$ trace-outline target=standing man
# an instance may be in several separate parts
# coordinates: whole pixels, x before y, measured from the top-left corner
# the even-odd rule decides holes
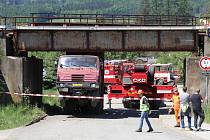
[[[183,87],[183,91],[180,95],[180,110],[181,124],[181,128],[185,129],[183,128],[185,128],[184,117],[187,116],[188,122],[188,129],[191,130],[192,130],[191,125],[191,114],[190,101],[190,97],[188,93],[187,92],[187,87]]]
[[[173,109],[175,113],[176,125],[173,127],[180,127],[180,120],[179,116],[180,110],[180,98],[179,93],[177,88],[175,88],[174,91],[174,93],[172,97],[173,105]]]
[[[147,124],[149,128],[150,129],[146,132],[152,132],[153,130],[153,129],[148,118],[149,110],[149,106],[148,99],[143,95],[144,93],[143,91],[139,89],[138,92],[139,97],[141,98],[140,103],[140,108],[141,114],[140,121],[140,125],[138,130],[135,131],[138,132],[142,132],[143,122],[145,118]]]
[[[201,104],[202,102],[203,104],[203,99],[201,95],[200,94],[200,89],[197,89],[196,91],[191,97],[192,106],[194,115],[194,126],[196,129],[196,131],[200,131],[201,130],[201,126],[203,122],[205,117],[204,114]],[[197,126],[198,115],[200,118],[200,120],[198,125]]]

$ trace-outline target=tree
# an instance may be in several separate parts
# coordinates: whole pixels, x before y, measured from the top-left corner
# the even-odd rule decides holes
[[[192,14],[192,6],[189,0],[180,0],[176,3],[178,4],[177,15],[184,16],[192,16],[191,12]]]
[[[191,0],[150,0],[150,14],[159,15],[176,15],[187,16],[191,15],[192,11],[192,5]]]
[[[51,87],[55,86],[56,78],[56,67],[55,63],[60,55],[65,54],[62,52],[32,52],[28,55],[31,56],[36,56],[38,58],[43,59],[43,66],[46,72],[46,74],[43,80],[44,84],[43,88],[53,88]]]

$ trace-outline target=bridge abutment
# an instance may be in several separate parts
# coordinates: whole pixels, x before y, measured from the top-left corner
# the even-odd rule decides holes
[[[42,94],[42,77],[43,63],[41,59],[33,58],[18,57],[10,56],[3,56],[0,61],[0,68],[2,75],[2,77],[6,84],[9,90],[5,92],[7,92],[11,94],[12,95],[6,95],[11,97],[11,101],[15,103],[19,103],[23,102],[24,98],[21,96],[17,95],[13,95],[13,93],[37,93]],[[41,105],[42,99],[39,97],[31,97],[26,99],[26,101],[31,103],[32,104],[36,104]]]

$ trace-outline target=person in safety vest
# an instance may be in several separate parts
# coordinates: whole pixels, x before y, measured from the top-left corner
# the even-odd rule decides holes
[[[138,132],[142,132],[143,122],[145,118],[147,124],[149,128],[150,129],[146,132],[152,132],[153,130],[153,129],[150,122],[148,118],[149,110],[149,106],[148,99],[144,96],[144,92],[140,89],[139,88],[138,93],[139,97],[141,98],[140,103],[140,109],[141,113],[140,122],[139,129],[135,131]]]
[[[176,124],[174,127],[180,127],[180,116],[179,118],[180,114],[180,96],[177,88],[175,88],[174,91],[174,93],[172,97],[173,105],[173,107],[172,107],[174,111],[175,114]]]

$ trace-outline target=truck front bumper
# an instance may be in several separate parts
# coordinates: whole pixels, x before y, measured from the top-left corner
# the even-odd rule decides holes
[[[79,82],[57,82],[56,85],[57,88],[63,88],[78,89],[98,89],[99,88],[99,84],[97,83],[83,82],[77,83]]]

